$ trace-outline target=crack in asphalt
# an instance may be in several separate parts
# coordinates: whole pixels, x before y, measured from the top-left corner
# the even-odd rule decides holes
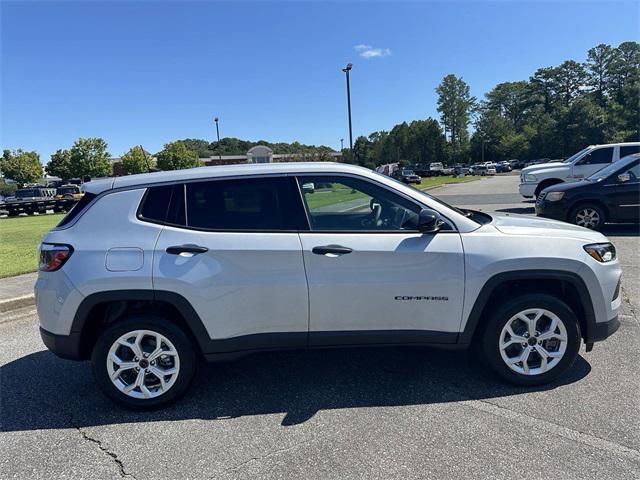
[[[96,444],[98,446],[99,450],[106,454],[116,465],[122,478],[131,478],[136,480],[135,475],[127,472],[123,463],[118,457],[116,453],[111,451],[103,445],[102,441],[89,435],[83,428],[77,425],[72,414],[62,411],[59,407],[51,405],[48,403],[40,399],[36,399],[28,395],[24,395],[35,403],[43,406],[55,412],[60,413],[66,418],[67,423],[79,433],[85,441]]]

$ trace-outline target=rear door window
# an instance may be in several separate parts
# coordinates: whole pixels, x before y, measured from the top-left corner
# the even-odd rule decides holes
[[[186,214],[183,223],[189,228],[219,231],[291,231],[304,230],[308,228],[301,199],[294,179],[290,177],[265,177],[185,183],[184,197],[186,201]],[[180,206],[177,204],[175,214],[180,216]],[[176,203],[180,203],[178,196],[176,196]]]

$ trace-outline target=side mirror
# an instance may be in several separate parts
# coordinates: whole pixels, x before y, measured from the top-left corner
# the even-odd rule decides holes
[[[313,183],[309,182],[311,183],[306,183],[302,185],[302,189],[303,193],[314,193],[315,189],[315,187],[314,183]]]
[[[631,178],[629,174],[628,173],[618,174],[617,179],[618,183],[622,183],[629,182]]]
[[[418,223],[418,230],[423,233],[437,233],[440,229],[441,225],[444,223],[441,219],[440,215],[436,211],[429,209],[422,209],[419,214]]]

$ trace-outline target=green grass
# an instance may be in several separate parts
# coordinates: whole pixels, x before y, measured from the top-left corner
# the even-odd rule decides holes
[[[477,176],[466,176],[458,178],[449,176],[445,177],[434,177],[422,178],[421,183],[418,185],[414,184],[415,187],[421,189],[431,188],[447,184],[454,183],[463,183],[478,180],[483,177]]]
[[[38,252],[37,248],[43,236],[61,220],[62,214],[54,214],[0,219],[0,278],[36,271],[38,267]]]

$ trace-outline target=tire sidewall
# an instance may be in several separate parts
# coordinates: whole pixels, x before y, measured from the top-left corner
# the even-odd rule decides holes
[[[99,337],[94,347],[91,359],[93,372],[96,382],[104,394],[116,403],[126,408],[136,410],[144,410],[160,408],[175,401],[186,392],[192,381],[197,367],[197,358],[191,341],[179,327],[163,318],[145,315],[133,317],[117,322],[103,331]],[[133,330],[150,330],[161,334],[169,340],[177,350],[180,361],[180,368],[176,382],[165,394],[149,399],[138,399],[130,397],[118,390],[109,377],[106,365],[107,356],[112,345],[119,337]]]
[[[554,380],[563,374],[566,370],[572,366],[576,359],[581,345],[581,335],[579,325],[576,317],[572,310],[563,302],[556,297],[546,294],[526,294],[507,301],[503,306],[499,307],[491,317],[483,333],[480,348],[484,360],[488,367],[504,379],[512,383],[529,386],[545,384]],[[554,313],[561,319],[567,331],[567,347],[564,355],[560,362],[550,370],[542,374],[530,376],[520,374],[510,369],[503,360],[499,348],[499,341],[502,330],[509,319],[519,312],[531,308],[542,308]]]

